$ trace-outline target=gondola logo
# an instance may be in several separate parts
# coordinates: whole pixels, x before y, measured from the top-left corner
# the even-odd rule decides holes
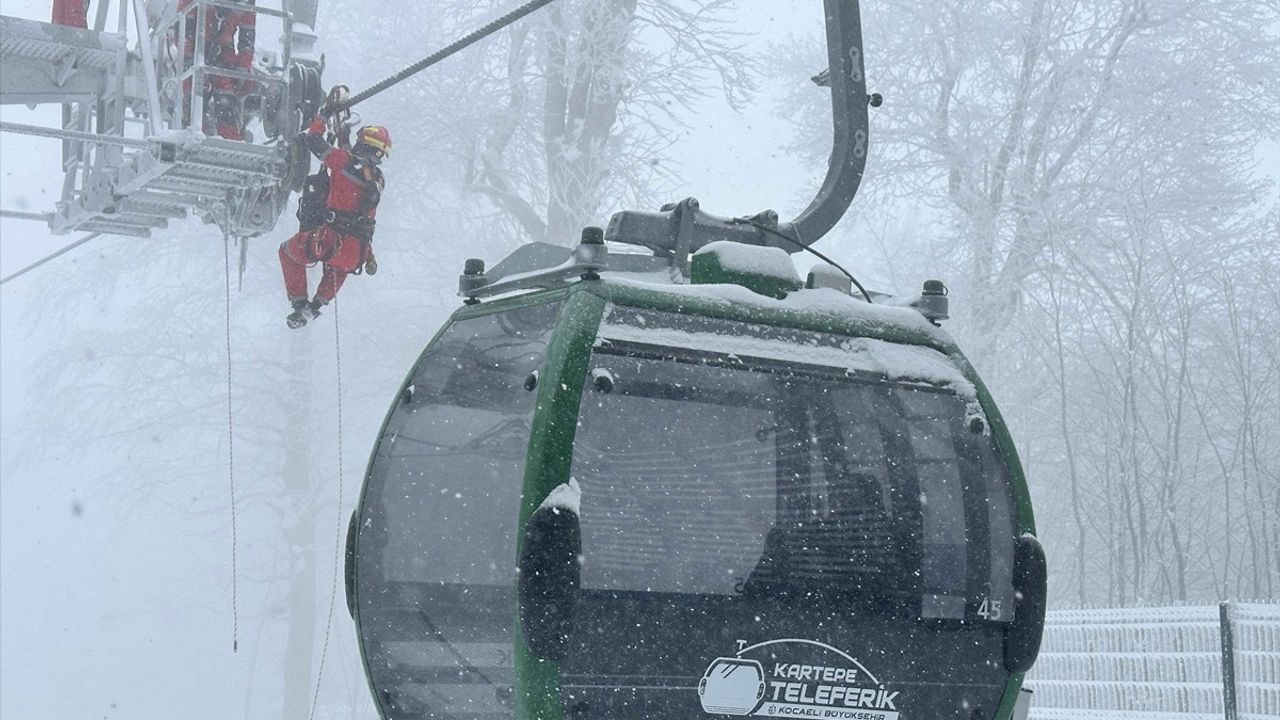
[[[795,718],[819,718],[833,720],[900,720],[896,704],[900,692],[887,690],[856,658],[836,648],[817,641],[801,639],[779,639],[741,647],[735,655],[716,658],[708,667],[697,686],[703,712],[720,715]],[[823,658],[822,664],[815,664],[815,656]]]

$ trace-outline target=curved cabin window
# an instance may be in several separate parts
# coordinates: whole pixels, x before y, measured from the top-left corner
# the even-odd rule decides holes
[[[361,509],[357,580],[361,639],[382,704],[390,716],[465,717],[510,717],[512,674],[511,641],[515,602],[516,529],[535,396],[525,382],[541,365],[560,305],[550,304],[516,309],[455,322],[421,356],[376,448]]]
[[[927,348],[873,347],[846,338],[615,308],[602,328],[583,402],[571,474],[582,486],[583,586],[586,590],[760,597],[783,601],[829,602],[866,611],[944,620],[1011,618],[1012,509],[1005,473],[989,437],[969,427],[977,401],[960,393],[968,385],[945,357]],[[890,378],[875,369],[871,357],[900,349],[924,379]],[[932,353],[937,366],[930,370],[920,353]],[[804,362],[842,359],[842,367]],[[733,354],[703,350],[729,346]]]

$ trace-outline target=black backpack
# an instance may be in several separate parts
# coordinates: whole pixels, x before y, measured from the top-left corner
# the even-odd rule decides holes
[[[325,222],[327,215],[327,202],[330,184],[330,179],[327,168],[323,167],[316,174],[310,175],[305,179],[298,204],[297,215],[299,222],[299,232],[305,232],[316,228]]]

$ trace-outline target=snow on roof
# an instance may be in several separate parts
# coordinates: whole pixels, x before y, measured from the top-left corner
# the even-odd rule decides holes
[[[828,287],[851,286],[851,281],[841,270],[830,264],[825,262],[819,262],[812,266],[809,272],[817,280],[824,282],[817,287]]]
[[[788,331],[785,337],[768,337],[745,324],[741,333],[702,332],[671,327],[656,322],[659,311],[637,315],[629,321],[617,322],[618,317],[607,309],[599,331],[598,345],[614,341],[632,342],[663,347],[715,352],[743,358],[756,358],[871,373],[900,381],[913,381],[948,387],[967,398],[976,398],[976,389],[947,356],[929,347],[896,343],[865,337],[843,337],[809,331]],[[653,319],[646,322],[646,314]]]
[[[801,281],[789,254],[780,248],[749,245],[730,241],[716,241],[708,244],[693,253],[694,256],[715,255],[721,267],[728,272],[751,274],[778,279],[797,284]]]
[[[580,516],[581,504],[581,489],[576,479],[571,478],[568,482],[559,485],[552,490],[537,509],[549,508],[556,510],[564,510]]]
[[[883,328],[919,334],[938,344],[952,346],[955,342],[946,331],[932,324],[913,308],[879,303],[871,304],[861,299],[830,288],[802,289],[789,293],[787,297],[780,300],[765,296],[738,285],[726,284],[691,285],[644,281],[618,273],[604,272],[601,277],[615,285],[701,300],[726,306],[746,306],[760,309],[801,313],[838,322],[860,322]]]

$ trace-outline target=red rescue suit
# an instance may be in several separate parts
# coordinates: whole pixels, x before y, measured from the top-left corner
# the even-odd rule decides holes
[[[328,194],[326,200],[327,215],[324,222],[316,228],[302,230],[280,245],[279,254],[287,297],[290,302],[308,300],[306,266],[316,262],[323,263],[323,275],[313,300],[325,305],[332,300],[349,274],[361,267],[370,253],[377,208],[385,182],[380,168],[364,162],[350,151],[332,146],[324,139],[325,119],[319,115],[310,125],[305,136],[307,147],[322,160],[330,175]]]
[[[87,28],[87,18],[88,0],[54,0],[52,6],[52,24],[81,28]]]
[[[256,13],[252,10],[239,11],[222,7],[211,7],[206,10],[204,55],[206,66],[210,68],[224,68],[248,73],[252,71],[256,33]],[[239,102],[253,89],[254,83],[217,74],[217,69],[207,72],[204,84],[205,103],[203,129],[206,134],[216,133],[226,139],[243,140],[243,113]],[[185,14],[184,69],[190,67],[194,61],[196,45],[197,15],[194,11],[194,0],[179,0],[178,11]],[[184,107],[184,123],[190,124],[191,79],[186,79],[183,86],[186,103]],[[256,0],[238,0],[244,4],[252,6]]]

